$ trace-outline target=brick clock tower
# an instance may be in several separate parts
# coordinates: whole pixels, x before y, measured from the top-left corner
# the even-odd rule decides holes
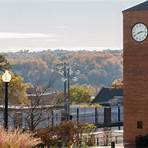
[[[146,1],[124,11],[123,12],[123,29],[124,35],[123,39],[124,51],[123,55],[124,59],[124,114],[124,141],[125,147],[130,147],[130,148],[134,147],[135,142],[135,138],[140,135],[144,136],[148,134],[148,1]]]

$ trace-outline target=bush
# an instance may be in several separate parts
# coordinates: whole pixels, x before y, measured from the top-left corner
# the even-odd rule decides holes
[[[86,123],[86,125],[85,123],[82,127],[83,131],[83,133],[89,133],[94,132],[92,131],[96,129],[96,126],[93,124]]]
[[[2,129],[0,129],[0,148],[33,148],[31,147],[35,146],[40,143],[40,139],[38,138],[34,138],[34,135],[30,133],[24,133],[18,130],[12,131],[8,131],[8,132]]]
[[[75,121],[65,121],[61,122],[58,126],[52,128],[48,128],[50,129],[44,132],[46,133],[39,134],[37,131],[37,136],[41,137],[42,142],[47,146],[57,146],[58,148],[58,145],[65,145],[66,148],[68,148],[72,146],[74,144],[76,144],[78,148],[80,144],[81,146],[82,130],[82,125],[79,123]]]

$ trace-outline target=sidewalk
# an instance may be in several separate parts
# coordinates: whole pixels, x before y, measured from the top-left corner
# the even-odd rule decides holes
[[[96,146],[94,147],[88,147],[91,148],[111,148],[111,146]],[[117,144],[116,143],[115,148],[124,148],[123,144]]]

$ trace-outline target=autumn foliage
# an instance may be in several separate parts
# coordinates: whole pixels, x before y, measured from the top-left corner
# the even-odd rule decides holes
[[[101,51],[85,51],[87,50],[79,51],[70,51],[58,50],[52,51],[50,50],[38,52],[30,52],[26,50],[27,51],[21,51],[14,53],[7,53],[6,57],[11,64],[12,64],[12,68],[14,72],[21,74],[26,82],[30,82],[33,84],[39,84],[44,86],[47,85],[49,77],[52,75],[52,77],[55,76],[57,80],[55,83],[54,88],[58,88],[56,89],[61,90],[63,89],[62,75],[58,73],[59,72],[55,70],[59,64],[59,63],[63,63],[63,61],[65,61],[71,64],[73,68],[79,70],[79,75],[77,76],[75,74],[76,70],[73,70],[73,76],[78,78],[78,81],[75,81],[71,76],[70,79],[70,84],[73,85],[77,84],[80,85],[84,85],[84,84],[93,86],[94,87],[106,86],[111,84],[113,80],[122,78],[122,51],[118,51],[114,50],[114,51],[109,50]]]
[[[9,93],[8,91],[9,99],[9,103],[12,104],[26,104],[28,101],[28,99],[26,91],[29,86],[30,88],[30,85],[24,82],[22,77],[16,74],[12,73],[11,72],[12,78],[9,84]],[[0,103],[2,104],[4,100],[3,101],[4,95],[4,85],[1,78],[2,77],[0,74]]]
[[[54,146],[59,147],[57,146],[62,145],[68,148],[72,146],[73,145],[77,146],[77,148],[81,147],[82,146],[83,136],[84,133],[89,133],[97,127],[92,124],[82,124],[78,122],[70,120],[68,121],[64,121],[55,127],[54,127],[47,129],[42,130],[42,132],[39,132],[39,130],[37,136],[41,137],[43,143],[47,146]]]
[[[79,144],[80,138],[81,140],[82,132],[82,125],[79,123],[75,121],[65,121],[63,122],[59,125],[55,127],[50,128],[47,132],[39,135],[41,138],[44,144],[48,146],[53,146],[57,145],[58,147],[59,142],[67,147],[69,147],[74,144]]]

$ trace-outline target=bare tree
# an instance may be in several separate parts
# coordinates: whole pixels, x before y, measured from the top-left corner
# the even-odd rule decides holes
[[[49,80],[48,86],[44,87],[37,86],[33,87],[33,93],[29,98],[30,101],[28,105],[27,104],[27,109],[25,113],[25,121],[29,129],[29,130],[34,131],[39,124],[48,119],[49,121],[52,117],[52,115],[53,109],[57,106],[59,101],[57,97],[56,92],[52,93],[48,93],[50,92],[50,88],[52,87],[56,80],[52,75]]]

